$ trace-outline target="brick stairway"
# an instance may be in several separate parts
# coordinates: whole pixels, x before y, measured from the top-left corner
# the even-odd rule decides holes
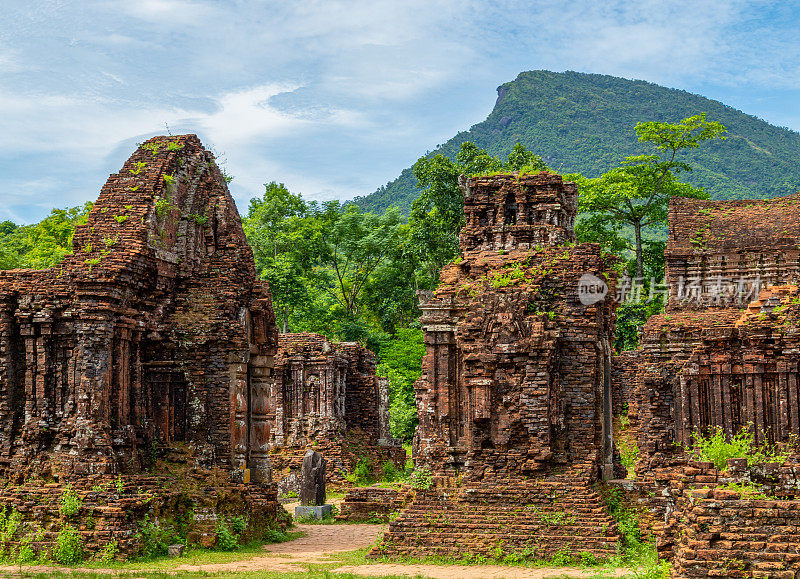
[[[487,480],[467,484],[461,488],[420,491],[412,502],[390,526],[381,543],[370,555],[377,556],[446,556],[455,557],[467,555],[498,556],[498,547],[505,553],[519,553],[538,558],[548,558],[562,549],[574,554],[588,551],[600,559],[615,555],[620,538],[614,520],[609,514],[600,497],[585,477],[578,472],[572,471],[561,475],[538,479]]]

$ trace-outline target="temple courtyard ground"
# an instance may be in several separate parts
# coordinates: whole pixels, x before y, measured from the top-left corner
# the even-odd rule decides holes
[[[386,525],[364,524],[299,524],[294,528],[297,538],[288,542],[247,549],[232,553],[197,551],[191,552],[179,559],[160,559],[144,563],[123,563],[105,567],[85,565],[73,568],[46,566],[0,566],[0,577],[17,578],[71,577],[83,579],[117,576],[129,578],[202,577],[269,579],[301,577],[306,578],[420,577],[436,579],[534,579],[624,577],[637,577],[636,573],[626,569],[510,566],[501,565],[395,562],[366,560],[365,555],[386,529]]]

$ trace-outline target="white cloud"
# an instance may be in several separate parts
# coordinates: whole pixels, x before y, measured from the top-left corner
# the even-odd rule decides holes
[[[207,21],[216,11],[207,3],[184,0],[140,0],[136,2],[131,2],[127,0],[123,0],[112,4],[113,7],[132,17],[153,23],[171,27],[182,26],[198,26]]]
[[[259,192],[265,179],[280,179],[308,196],[330,197],[362,194],[396,176],[412,159],[488,114],[496,86],[530,69],[576,70],[639,78],[690,90],[713,82],[719,99],[729,86],[769,96],[774,87],[800,88],[800,51],[796,7],[769,17],[763,3],[750,0],[605,1],[519,0],[323,0],[254,2],[198,0],[87,1],[79,4],[9,0],[0,41],[0,206],[20,203],[21,195],[35,193],[36,203],[45,207],[93,198],[107,173],[115,170],[133,141],[164,130],[165,121],[176,132],[198,132],[206,143],[225,153],[240,198]],[[777,117],[797,120],[796,108]]]

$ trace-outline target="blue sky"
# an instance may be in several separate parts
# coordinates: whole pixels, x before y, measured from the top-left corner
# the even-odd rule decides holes
[[[31,223],[52,209],[94,200],[107,176],[119,168],[138,142],[156,134],[193,132],[222,156],[227,171],[235,177],[231,187],[242,213],[268,180],[279,180],[309,199],[343,199],[370,192],[394,177],[425,152],[486,117],[496,98],[495,88],[526,69],[573,70],[642,79],[717,99],[776,124],[800,131],[800,2],[702,1],[483,1],[407,0],[260,2],[186,0],[88,1],[2,1],[0,27],[0,218]]]

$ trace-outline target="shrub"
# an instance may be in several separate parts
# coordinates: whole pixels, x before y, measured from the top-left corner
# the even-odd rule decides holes
[[[426,467],[415,468],[410,477],[412,487],[418,490],[427,490],[431,488],[432,482],[430,470]]]
[[[149,558],[166,555],[168,551],[168,546],[183,541],[172,526],[161,525],[158,520],[151,522],[145,519],[140,526],[138,536],[140,543],[140,555],[144,557]]]
[[[241,515],[230,517],[229,521],[231,530],[237,535],[241,535],[246,529],[248,525],[248,521],[246,517]]]
[[[712,462],[717,469],[721,471],[727,469],[727,460],[737,458],[746,458],[753,448],[753,435],[747,428],[743,428],[739,433],[729,439],[722,428],[718,427],[705,436],[699,431],[695,432],[693,444],[690,451],[697,459],[708,462]]]
[[[32,562],[36,560],[37,556],[31,545],[34,539],[40,539],[32,534],[27,534],[20,539],[16,559],[16,563],[23,564]]]
[[[237,549],[239,545],[239,538],[238,534],[234,532],[230,520],[225,517],[221,516],[217,519],[216,528],[217,541],[216,545],[217,549],[224,551],[233,551]]]
[[[383,474],[383,480],[386,482],[394,482],[402,478],[395,466],[391,461],[385,461],[381,466]]]
[[[101,550],[100,560],[105,563],[110,563],[114,561],[116,557],[119,552],[118,544],[116,540],[112,540]]]
[[[21,523],[22,517],[21,513],[13,508],[8,509],[4,506],[0,511],[0,547],[6,547],[14,537]]]
[[[346,479],[350,482],[357,485],[368,485],[373,482],[372,473],[372,464],[368,457],[362,457],[357,463],[351,474],[347,475]]]
[[[629,472],[632,472],[634,468],[640,452],[638,445],[634,442],[629,442],[622,438],[617,441],[617,446],[619,450],[622,464],[625,469]]]
[[[62,564],[74,564],[83,561],[84,557],[84,547],[82,539],[79,532],[71,526],[67,525],[61,529],[56,538],[56,544],[53,549],[53,558],[58,562]]]
[[[278,529],[268,529],[265,533],[263,538],[266,543],[281,543],[286,542],[291,540],[292,538],[288,533],[282,530]]]
[[[61,496],[60,500],[61,504],[59,509],[62,516],[69,517],[76,515],[79,511],[82,504],[82,499],[80,499],[75,491],[70,486],[66,486]]]
[[[686,450],[697,459],[708,462],[712,462],[718,470],[723,471],[727,469],[727,460],[737,458],[747,458],[749,466],[769,462],[784,463],[791,454],[791,447],[797,442],[793,439],[789,444],[781,445],[772,445],[766,442],[761,445],[756,445],[753,432],[750,426],[745,426],[734,436],[728,436],[722,428],[718,427],[712,430],[706,435],[699,431],[695,431],[693,439],[693,445]]]

